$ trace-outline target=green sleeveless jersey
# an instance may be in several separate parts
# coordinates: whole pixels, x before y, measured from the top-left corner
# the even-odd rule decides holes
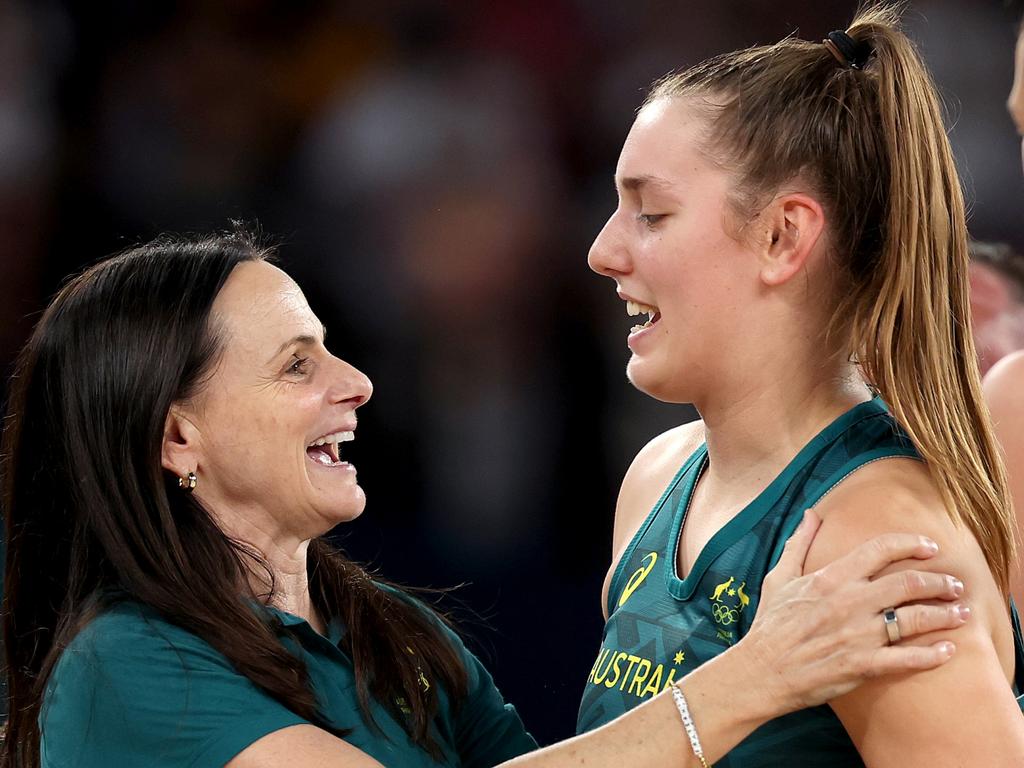
[[[846,412],[810,441],[771,484],[708,541],[685,580],[678,577],[675,565],[680,536],[693,489],[708,460],[706,446],[701,446],[683,465],[636,534],[615,569],[608,593],[608,615],[602,645],[587,681],[578,719],[578,733],[597,728],[645,701],[740,640],[749,629],[756,613],[763,579],[781,556],[785,544],[806,511],[851,473],[870,462],[891,457],[921,458],[878,397]],[[864,765],[837,716],[825,705],[785,715],[761,726],[715,765],[719,768],[750,768],[782,765],[835,768]],[[1020,632],[1015,618],[1015,639],[1018,652],[1017,675],[1022,673]]]

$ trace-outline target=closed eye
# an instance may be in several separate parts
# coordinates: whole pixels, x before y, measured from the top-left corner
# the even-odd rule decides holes
[[[665,214],[649,214],[641,213],[637,215],[637,219],[649,228],[653,228],[659,221],[665,217]]]

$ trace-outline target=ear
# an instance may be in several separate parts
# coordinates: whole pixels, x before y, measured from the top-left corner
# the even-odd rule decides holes
[[[761,220],[766,230],[764,240],[761,244],[761,266],[759,276],[764,285],[776,286],[784,284],[805,267],[812,255],[825,227],[825,216],[822,207],[814,198],[802,193],[789,193],[775,198],[762,213]]]
[[[178,406],[172,406],[166,418],[162,445],[161,458],[163,468],[181,477],[196,471],[200,464],[200,431]]]

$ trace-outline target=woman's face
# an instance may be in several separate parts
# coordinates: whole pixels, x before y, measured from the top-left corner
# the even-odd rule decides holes
[[[311,310],[298,286],[281,270],[265,262],[244,262],[235,268],[214,303],[212,320],[224,338],[222,358],[200,394],[182,412],[192,425],[198,481],[196,495],[217,518],[241,519],[272,539],[290,535],[303,540],[321,534],[337,524],[357,517],[366,501],[352,465],[344,461],[345,448],[356,430],[356,409],[370,398],[372,388],[367,376],[329,353],[324,345],[324,328]]]
[[[725,229],[731,210],[726,206],[731,177],[700,152],[700,139],[704,124],[696,110],[681,99],[660,99],[643,108],[627,136],[617,165],[615,181],[620,203],[592,245],[587,262],[593,270],[615,280],[620,299],[641,304],[641,312],[653,312],[652,320],[641,313],[626,341],[632,353],[626,372],[631,382],[642,391],[663,401],[700,403],[705,392],[725,372],[717,369],[721,361],[737,351],[734,342],[749,324],[751,307],[757,302],[758,263],[749,250]]]

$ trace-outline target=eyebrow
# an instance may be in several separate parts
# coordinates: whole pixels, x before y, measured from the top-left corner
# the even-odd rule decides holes
[[[295,345],[306,346],[311,346],[321,342],[325,342],[327,337],[327,330],[325,326],[321,325],[322,334],[320,338],[309,334],[301,334],[293,337],[284,342],[271,357],[268,362],[272,362],[288,348]]]
[[[654,175],[642,174],[644,175],[623,178],[618,184],[623,189],[631,191],[640,191],[646,186],[656,187],[664,190],[668,190],[672,188],[672,183],[665,179]]]

